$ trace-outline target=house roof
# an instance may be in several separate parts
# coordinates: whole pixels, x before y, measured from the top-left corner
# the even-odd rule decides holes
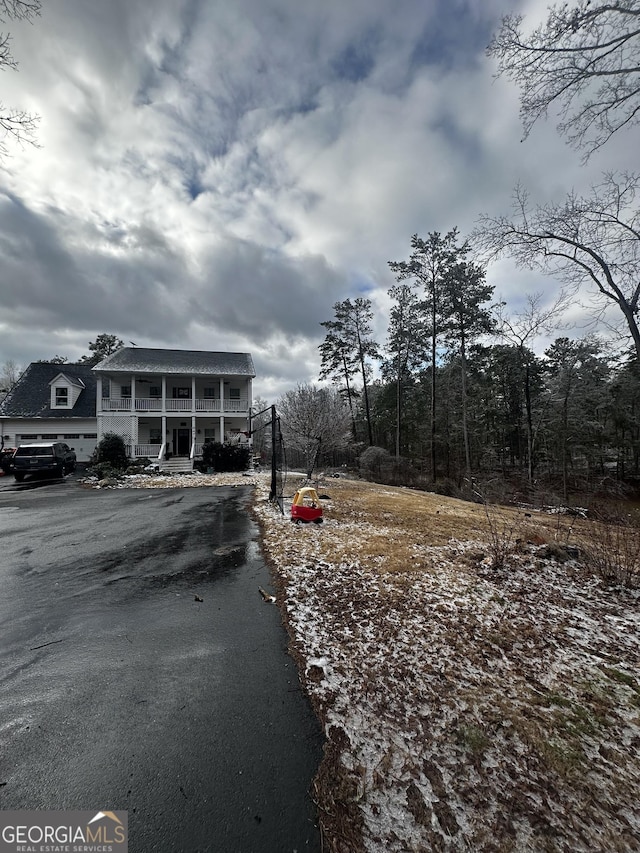
[[[198,351],[123,347],[106,358],[93,368],[97,372],[113,373],[118,372],[148,374],[178,374],[235,376],[254,377],[255,371],[251,355],[247,353]]]
[[[15,418],[53,418],[58,419],[81,418],[96,418],[96,378],[89,366],[75,364],[65,364],[62,372],[60,364],[38,362],[30,364],[0,404],[0,416]],[[70,382],[80,387],[84,385],[74,406],[69,409],[51,408],[51,381],[62,375]]]

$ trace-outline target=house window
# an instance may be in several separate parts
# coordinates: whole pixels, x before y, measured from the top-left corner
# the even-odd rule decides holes
[[[69,401],[68,392],[68,388],[64,387],[55,387],[55,406],[68,406]]]
[[[97,433],[92,433],[88,434],[83,434],[83,438],[88,439],[97,439]]]
[[[37,434],[22,434],[18,436],[16,436],[16,440],[37,440],[38,437]]]
[[[149,443],[155,445],[160,445],[162,442],[162,433],[161,428],[149,428]]]
[[[161,386],[151,385],[149,389],[149,398],[162,398],[162,390]]]
[[[210,443],[215,441],[215,428],[204,428],[204,443]]]
[[[80,434],[64,434],[64,436],[63,436],[65,440],[76,440],[80,438]]]
[[[207,399],[212,399],[216,398],[216,388],[212,387],[205,387],[204,390],[204,398]]]
[[[41,436],[40,436],[42,440],[56,440],[58,439],[58,435],[57,433],[55,434],[41,434]]]
[[[191,396],[191,387],[178,387],[173,389],[173,395],[174,399],[189,399]]]
[[[240,398],[240,389],[238,388],[230,388],[229,393],[229,399],[234,400],[239,400]]]
[[[131,385],[122,385],[121,388],[121,398],[131,398]]]

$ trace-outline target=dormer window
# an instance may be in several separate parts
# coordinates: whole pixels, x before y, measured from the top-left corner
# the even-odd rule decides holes
[[[69,389],[66,387],[55,387],[55,407],[69,407]]]
[[[85,386],[81,379],[61,373],[49,382],[50,390],[50,405],[52,409],[73,409]]]

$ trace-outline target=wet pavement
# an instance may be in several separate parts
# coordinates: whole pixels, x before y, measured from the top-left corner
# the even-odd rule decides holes
[[[46,809],[129,810],[130,851],[257,853],[321,850],[309,788],[321,758],[322,735],[299,684],[277,607],[262,600],[257,588],[271,585],[256,542],[257,531],[245,509],[252,489],[231,487],[151,490],[86,490],[71,480],[16,487],[3,477],[0,494],[0,809]]]

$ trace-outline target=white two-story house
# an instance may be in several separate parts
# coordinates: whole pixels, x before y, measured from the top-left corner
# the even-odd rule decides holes
[[[255,373],[251,355],[246,353],[176,350],[123,347],[92,368],[96,378],[96,409],[98,442],[105,433],[115,433],[123,437],[130,457],[157,459],[160,463],[173,456],[192,460],[200,455],[203,443],[211,441],[219,442],[248,441],[252,400],[252,383]]]

